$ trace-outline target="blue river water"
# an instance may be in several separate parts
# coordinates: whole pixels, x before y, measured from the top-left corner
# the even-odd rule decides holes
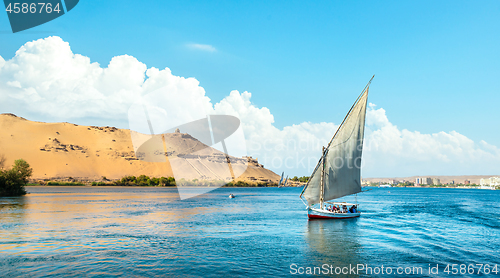
[[[412,188],[377,188],[358,194],[357,198],[362,214],[361,218],[338,220],[308,220],[304,205],[298,197],[302,188],[220,188],[197,197],[180,201],[175,188],[131,187],[27,187],[28,195],[14,198],[0,198],[0,277],[7,277],[211,277],[251,277],[306,276],[310,273],[330,276],[357,277],[385,276],[400,277],[500,277],[500,269],[495,273],[495,265],[500,265],[500,190]],[[346,197],[343,201],[354,201],[354,197]],[[227,198],[230,193],[237,196],[233,199]]]

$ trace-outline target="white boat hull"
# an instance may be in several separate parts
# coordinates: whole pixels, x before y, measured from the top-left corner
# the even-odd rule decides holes
[[[352,213],[337,213],[326,210],[324,210],[313,208],[308,208],[308,215],[309,219],[340,219],[355,218],[360,216],[360,212]]]

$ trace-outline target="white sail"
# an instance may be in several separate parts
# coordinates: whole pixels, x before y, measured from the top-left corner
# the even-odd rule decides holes
[[[278,187],[282,187],[281,186],[284,176],[284,172],[282,172],[281,178],[279,182]]]
[[[318,163],[306,186],[302,193],[301,197],[304,196],[310,206],[314,204],[319,203],[321,192],[321,171],[322,173],[321,167],[323,164],[323,156]]]
[[[365,119],[368,93],[369,83],[363,92],[350,110],[343,122],[330,142],[309,180],[301,195],[306,199],[309,205],[317,204],[321,202],[321,196],[326,201],[361,192],[360,171],[363,142]],[[323,172],[323,189],[321,185]]]

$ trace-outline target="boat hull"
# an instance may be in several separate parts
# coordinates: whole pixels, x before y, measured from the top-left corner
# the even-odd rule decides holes
[[[325,210],[324,210],[309,208],[308,211],[308,218],[311,219],[344,219],[355,218],[360,216],[360,212],[352,213],[336,213]]]

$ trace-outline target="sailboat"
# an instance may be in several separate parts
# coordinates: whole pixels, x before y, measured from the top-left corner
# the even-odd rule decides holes
[[[323,147],[322,155],[310,178],[299,196],[306,206],[309,218],[338,219],[359,217],[361,213],[359,211],[356,197],[356,203],[336,202],[327,202],[336,199],[361,192],[361,186],[360,171],[365,122],[368,93],[369,87],[374,77],[373,76],[360,94],[330,141],[327,147]]]
[[[282,172],[281,178],[278,185],[278,188],[281,188],[282,186],[282,184],[284,176],[284,172]]]

